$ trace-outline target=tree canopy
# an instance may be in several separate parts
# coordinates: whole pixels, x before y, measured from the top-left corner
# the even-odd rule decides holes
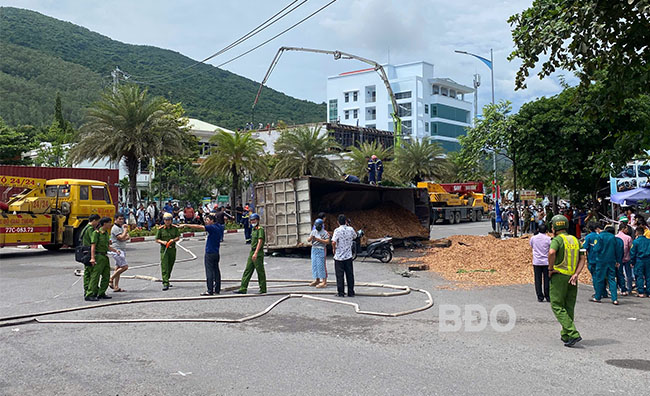
[[[594,80],[601,80],[604,86],[604,92],[599,101],[619,109],[625,98],[645,93],[650,82],[650,11],[650,0],[603,1],[599,0],[535,0],[530,8],[510,17],[509,22],[513,27],[512,34],[515,48],[508,59],[520,58],[522,63],[515,79],[516,88],[525,88],[530,71],[540,63],[542,67],[538,74],[541,79],[558,70],[574,71],[580,76],[583,88],[587,88]]]
[[[327,178],[338,178],[340,174],[338,167],[325,156],[331,153],[331,150],[338,147],[337,143],[326,134],[320,135],[320,125],[314,128],[310,128],[306,126],[298,126],[300,127],[283,130],[274,145],[275,150],[278,161],[274,169],[272,177],[277,178],[298,177],[306,175]]]
[[[444,151],[439,144],[424,139],[420,141],[416,140],[410,141],[401,147],[396,148],[395,155],[395,166],[402,181],[406,181],[415,183],[426,180],[441,180],[448,171],[449,167],[448,161],[443,157]]]
[[[137,86],[122,85],[116,93],[106,92],[102,95],[102,99],[94,104],[88,111],[87,122],[80,128],[80,141],[69,151],[69,157],[73,164],[87,159],[96,161],[105,158],[115,162],[124,158],[128,170],[130,183],[130,201],[135,204],[137,200],[137,173],[141,161],[166,155],[188,156],[196,145],[196,138],[188,133],[187,119],[183,117],[183,110],[180,104],[173,105],[161,97],[150,96],[146,90],[142,90]]]

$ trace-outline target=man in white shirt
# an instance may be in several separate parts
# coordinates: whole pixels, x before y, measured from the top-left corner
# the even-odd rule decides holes
[[[538,302],[542,302],[545,300],[550,303],[549,284],[548,261],[548,254],[550,247],[551,239],[546,233],[547,229],[545,224],[539,224],[539,233],[535,235],[531,238],[529,243],[532,249],[535,286]]]
[[[112,247],[118,251],[109,253],[115,259],[116,269],[114,273],[110,278],[109,285],[115,292],[121,292],[126,291],[119,287],[120,275],[128,269],[128,266],[125,255],[126,247],[126,241],[130,239],[130,236],[128,232],[128,227],[125,223],[125,219],[124,215],[118,213],[115,218],[114,226],[112,226],[110,238]]]
[[[354,286],[353,261],[352,247],[357,234],[352,227],[346,225],[347,220],[344,215],[339,215],[338,218],[339,227],[335,229],[332,238],[332,245],[335,263],[335,269],[337,284],[338,297],[344,297],[344,274],[347,284],[349,297],[355,297]]]

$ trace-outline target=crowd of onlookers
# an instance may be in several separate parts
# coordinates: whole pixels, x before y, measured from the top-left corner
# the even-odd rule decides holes
[[[119,203],[117,212],[123,215],[130,229],[136,228],[150,230],[154,229],[156,225],[163,225],[163,217],[166,212],[172,215],[173,224],[194,224],[205,225],[205,217],[209,214],[215,214],[220,224],[232,223],[236,223],[246,227],[246,220],[252,211],[252,206],[248,203],[242,206],[239,202],[233,210],[230,204],[224,205],[219,205],[218,203],[208,202],[201,205],[193,205],[188,201],[184,207],[179,206],[179,202],[167,201],[162,208],[158,207],[157,202],[151,201],[146,205],[143,203],[139,203],[136,208],[131,204]]]

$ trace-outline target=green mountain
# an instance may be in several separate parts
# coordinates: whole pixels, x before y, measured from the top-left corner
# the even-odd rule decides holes
[[[111,83],[110,72],[117,66],[134,77],[143,81],[174,72],[195,63],[192,59],[173,51],[150,46],[124,44],[79,26],[27,10],[0,6],[0,116],[10,125],[24,124],[41,125],[51,123],[56,92],[61,92],[65,117],[77,126],[82,122],[84,110]],[[151,94],[164,96],[173,103],[181,102],[189,116],[229,128],[241,127],[251,120],[251,108],[259,83],[210,65],[201,64],[178,74],[145,84]],[[323,121],[326,116],[326,105],[296,99],[271,89],[266,88],[255,110],[255,122],[269,123],[283,120],[289,124]]]

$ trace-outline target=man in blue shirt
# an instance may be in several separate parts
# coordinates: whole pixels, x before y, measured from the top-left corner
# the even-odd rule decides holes
[[[203,231],[206,231],[208,235],[206,245],[204,260],[205,269],[206,273],[207,291],[200,295],[207,296],[216,294],[220,294],[221,278],[219,263],[220,258],[219,251],[225,228],[223,224],[218,224],[214,215],[210,214],[205,217],[205,225],[187,224],[183,226]]]
[[[586,235],[583,244],[583,248],[587,253],[587,257],[588,269],[592,276],[592,284],[594,288],[594,298],[597,291],[597,279],[595,275],[596,267],[597,267],[598,257],[595,251],[595,247],[597,243],[597,239],[600,232],[600,228],[599,224],[595,222],[591,222],[588,226],[590,233]]]
[[[601,298],[605,296],[605,284],[608,282],[611,296],[611,300],[614,305],[619,305],[617,298],[617,286],[615,274],[617,266],[622,262],[623,254],[623,245],[622,241],[614,236],[614,227],[609,225],[598,236],[594,251],[598,256],[598,260],[596,268],[596,277],[598,282],[596,294],[592,301],[596,302],[600,302]]]
[[[163,213],[164,212],[168,213],[173,214],[173,208],[172,203],[173,202],[169,201],[164,205],[163,209]]]

